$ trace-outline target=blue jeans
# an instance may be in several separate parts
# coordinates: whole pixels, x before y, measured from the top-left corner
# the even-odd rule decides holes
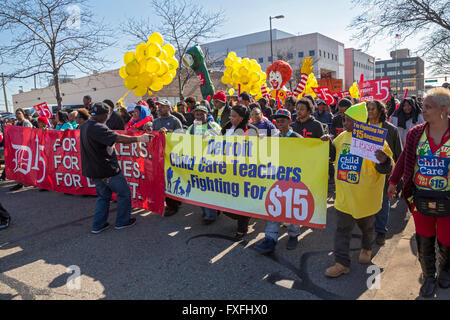
[[[267,223],[265,231],[265,237],[273,239],[277,244],[278,240],[280,226],[280,222],[272,221],[267,221]],[[287,224],[287,229],[289,237],[296,237],[301,234],[300,226],[299,225],[291,224]]]
[[[385,191],[383,194],[383,198],[382,207],[380,211],[376,214],[375,231],[378,233],[385,233],[389,232],[387,227],[389,218],[390,210],[390,202],[389,198],[386,193]]]
[[[113,177],[101,179],[93,179],[95,184],[98,197],[96,203],[93,230],[99,230],[104,226],[108,219],[110,203],[113,191],[117,196],[117,205],[116,226],[123,226],[129,221],[131,213],[131,192],[126,180],[122,173],[120,173]]]
[[[217,210],[204,207],[201,207],[201,208],[205,215],[204,216],[204,220],[210,220],[215,221],[217,217]]]

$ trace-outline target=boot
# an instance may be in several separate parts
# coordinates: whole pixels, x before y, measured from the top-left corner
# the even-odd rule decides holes
[[[450,287],[450,247],[447,247],[442,244],[438,241],[439,247],[439,273],[438,282],[440,287],[446,289]]]
[[[435,243],[436,237],[423,237],[416,234],[416,238],[419,258],[423,275],[424,282],[420,289],[420,293],[422,297],[427,298],[432,297],[436,288],[436,264]]]

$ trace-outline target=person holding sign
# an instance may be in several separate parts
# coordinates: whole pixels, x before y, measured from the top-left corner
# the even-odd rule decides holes
[[[424,297],[432,297],[436,288],[436,251],[435,244],[437,239],[439,250],[439,270],[438,283],[441,288],[450,288],[450,177],[449,173],[450,163],[450,118],[448,114],[450,107],[450,90],[443,88],[429,90],[424,101],[423,116],[426,122],[411,129],[407,134],[405,147],[396,164],[395,169],[390,179],[388,191],[392,199],[397,191],[397,184],[403,179],[402,194],[408,205],[414,219],[419,260],[424,278],[424,282],[419,293]]]
[[[375,156],[379,163],[368,160],[350,153],[354,122],[366,123],[368,116],[365,102],[351,106],[345,113],[345,118],[344,122],[345,132],[339,135],[333,142],[332,160],[337,164],[335,176],[336,192],[335,206],[337,218],[337,228],[334,241],[334,247],[335,263],[325,271],[325,275],[334,278],[350,272],[350,244],[352,231],[356,223],[362,232],[362,248],[359,256],[358,263],[367,264],[371,262],[372,247],[375,236],[375,215],[380,211],[382,204],[383,189],[385,181],[385,175],[390,173],[392,169],[392,153],[385,141],[382,150],[375,151]],[[320,138],[325,141],[332,139],[328,134]]]
[[[375,100],[368,103],[367,107],[368,111],[368,123],[370,124],[387,130],[386,140],[393,154],[393,159],[396,163],[402,151],[402,143],[397,128],[390,123],[386,121],[386,113],[387,113],[385,105],[380,100]],[[389,198],[387,194],[388,182],[388,177],[387,175],[384,189],[382,209],[377,213],[375,227],[376,235],[376,243],[381,246],[385,244],[385,237],[388,230],[387,226],[389,219],[390,205]]]
[[[106,104],[101,102],[94,104],[90,111],[92,118],[83,123],[80,128],[80,139],[82,172],[83,176],[93,179],[95,184],[98,197],[96,204],[92,233],[97,234],[107,229],[110,225],[107,221],[109,213],[109,206],[113,192],[117,194],[118,206],[115,229],[121,229],[135,225],[136,218],[130,218],[131,212],[131,192],[127,182],[120,168],[114,149],[114,144],[119,143],[130,144],[136,142],[149,142],[152,136],[147,134],[136,136],[121,135],[111,130],[105,125],[110,113],[110,107]]]
[[[280,223],[275,221],[270,221],[270,219],[267,223],[265,233],[265,239],[260,243],[254,246],[257,251],[263,254],[267,254],[273,252],[278,241]],[[295,138],[303,138],[302,136],[295,132],[293,130],[290,126],[291,119],[291,115],[289,111],[285,109],[279,109],[272,118],[276,120],[276,126],[279,132],[276,136],[282,138],[286,137]],[[286,248],[289,250],[293,250],[297,247],[298,241],[298,237],[301,233],[299,225],[292,224],[288,224],[287,228],[289,237]]]

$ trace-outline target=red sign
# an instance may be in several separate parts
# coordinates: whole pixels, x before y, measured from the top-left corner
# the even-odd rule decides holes
[[[319,87],[315,88],[312,88],[313,90],[319,98],[325,100],[325,103],[328,105],[332,105],[337,104],[337,102],[334,97],[331,93],[330,89],[327,87]]]
[[[42,103],[33,107],[38,113],[44,116],[49,119],[52,118],[53,115],[51,110],[45,102],[43,103]]]
[[[17,181],[40,188],[71,194],[79,194],[96,195],[95,184],[89,179],[83,176],[81,172],[80,137],[80,130],[59,131],[53,130],[45,130],[13,126],[5,126],[5,159],[6,175],[8,179]],[[115,149],[121,169],[130,187],[133,207],[146,209],[162,215],[164,211],[164,153],[165,143],[164,136],[154,132],[155,136],[150,143],[116,144]],[[138,135],[134,133],[126,132],[130,135]]]
[[[360,88],[360,101],[371,101],[375,100],[386,101],[390,100],[391,96],[390,89],[390,79],[389,78],[385,79],[368,80],[364,81],[362,88]]]

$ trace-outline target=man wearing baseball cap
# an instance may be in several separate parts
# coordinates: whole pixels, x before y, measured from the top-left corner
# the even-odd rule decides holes
[[[314,113],[313,115],[315,119],[326,125],[330,128],[333,119],[333,115],[328,111],[328,107],[326,103],[323,99],[319,99],[317,103],[317,109]]]
[[[166,98],[156,102],[159,117],[153,121],[153,130],[158,131],[173,132],[177,130],[182,130],[183,128],[181,121],[177,118],[171,114],[171,104]]]
[[[223,128],[229,121],[230,120],[231,108],[228,104],[226,95],[223,91],[219,91],[213,95],[212,101],[214,106],[213,117],[216,122]]]
[[[262,254],[267,254],[274,251],[278,241],[279,233],[280,223],[275,221],[267,221],[264,240],[260,243],[254,246],[255,249]],[[282,138],[286,137],[295,138],[304,138],[299,134],[295,132],[290,126],[291,120],[291,113],[286,109],[280,109],[271,117],[276,120],[276,126],[279,132],[276,136]],[[297,247],[298,241],[298,237],[301,233],[299,225],[287,224],[287,229],[289,237],[286,248],[289,250],[293,250]]]
[[[171,105],[169,101],[165,99],[156,102],[159,117],[153,121],[153,131],[159,131],[162,133],[180,131],[180,133],[183,129],[181,121],[177,118],[171,114]],[[166,198],[165,201],[167,206],[165,210],[164,216],[168,217],[173,215],[177,213],[178,209],[181,204],[181,202],[170,198]]]
[[[110,109],[108,105],[102,102],[94,104],[89,112],[92,118],[86,121],[81,125],[80,130],[81,160],[83,176],[91,178],[95,184],[98,198],[96,204],[92,233],[97,234],[108,228],[109,203],[113,192],[117,194],[118,202],[118,207],[115,225],[115,229],[122,229],[134,225],[137,220],[134,218],[130,218],[131,212],[131,192],[126,180],[122,173],[116,156],[114,150],[114,143],[121,143],[128,144],[136,142],[149,142],[152,136],[147,134],[139,136],[129,136],[119,134],[109,129],[105,124],[110,114]]]

